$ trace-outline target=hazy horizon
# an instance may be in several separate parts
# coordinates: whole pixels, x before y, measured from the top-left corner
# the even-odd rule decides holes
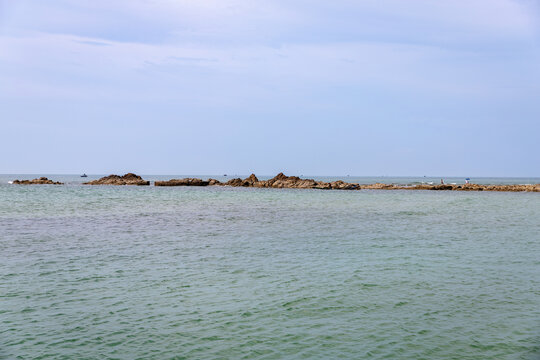
[[[315,178],[370,178],[374,179],[379,178],[405,178],[414,179],[419,178],[437,179],[441,178],[446,179],[463,179],[467,178],[476,179],[540,179],[540,176],[486,176],[464,175],[375,175],[333,174],[305,174],[282,172],[288,176],[300,176],[304,178],[314,177]],[[163,177],[168,176],[195,176],[206,177],[210,176],[234,178],[235,177],[248,177],[251,173],[165,173],[155,174],[140,172],[127,171],[125,172],[101,173],[53,173],[49,172],[37,173],[0,173],[0,176],[22,175],[27,176],[40,176],[44,175],[53,176],[74,176],[79,177],[83,174],[92,177],[99,177],[111,175],[123,175],[127,173],[134,173],[142,177],[155,176]],[[253,173],[257,176],[263,178],[270,178],[276,176],[279,172],[271,174]]]

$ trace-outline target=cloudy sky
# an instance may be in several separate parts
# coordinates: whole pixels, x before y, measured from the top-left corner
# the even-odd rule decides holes
[[[145,174],[273,174],[282,170],[290,174],[333,175],[540,176],[540,3],[534,0],[369,0],[363,1],[251,0],[0,0],[0,173],[118,173],[129,171]]]

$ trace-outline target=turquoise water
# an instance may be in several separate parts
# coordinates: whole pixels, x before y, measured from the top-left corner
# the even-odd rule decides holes
[[[477,193],[414,191],[334,191],[279,189],[79,186],[79,177],[50,177],[71,183],[67,186],[19,186],[5,184],[16,176],[0,176],[0,358],[50,359],[169,359],[331,359],[538,359],[540,355],[540,193]]]

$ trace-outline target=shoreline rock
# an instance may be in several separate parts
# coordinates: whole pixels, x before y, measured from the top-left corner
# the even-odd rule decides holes
[[[55,182],[51,180],[46,177],[41,177],[31,180],[18,180],[18,179],[13,181],[12,184],[25,185],[39,185],[43,184],[58,185],[63,185],[63,183],[61,182]]]
[[[137,185],[139,186],[150,185],[150,182],[143,179],[139,176],[132,173],[128,173],[122,176],[116,175],[111,175],[95,180],[88,182],[82,183],[85,185]]]

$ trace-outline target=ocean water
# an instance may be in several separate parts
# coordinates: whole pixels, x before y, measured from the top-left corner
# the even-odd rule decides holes
[[[81,186],[78,176],[48,176],[69,183],[65,186],[20,186],[6,184],[18,176],[0,175],[0,359],[429,359],[540,359],[540,193],[395,191],[333,191],[283,189]],[[524,179],[506,179],[521,184]]]

